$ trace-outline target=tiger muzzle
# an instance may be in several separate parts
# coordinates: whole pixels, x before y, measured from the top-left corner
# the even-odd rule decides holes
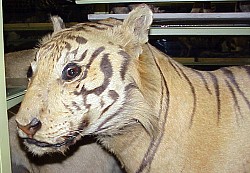
[[[42,125],[41,121],[36,118],[33,118],[30,123],[24,126],[20,124],[17,121],[17,127],[23,131],[29,138],[33,138],[33,137],[38,130],[40,129]]]

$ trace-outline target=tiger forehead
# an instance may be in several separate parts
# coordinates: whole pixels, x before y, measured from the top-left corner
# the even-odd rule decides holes
[[[110,29],[119,24],[112,24],[117,20],[112,20],[110,19],[112,22],[104,20],[96,23],[81,23],[61,31],[53,35],[53,37],[46,43],[42,46],[40,48],[47,50],[51,50],[52,48],[57,47],[60,49],[64,49],[65,48],[69,50],[71,50],[73,46],[74,47],[79,45],[83,45],[90,41],[91,41],[92,44],[96,42],[96,43],[100,43],[110,45],[114,45],[114,43],[110,40],[114,40],[111,37],[109,42],[109,40],[106,33],[111,31],[110,30]],[[119,23],[119,21],[116,22]]]

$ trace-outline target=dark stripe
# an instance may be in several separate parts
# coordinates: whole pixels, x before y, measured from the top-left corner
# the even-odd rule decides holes
[[[113,45],[114,45],[114,43],[110,41],[109,40],[108,44]]]
[[[220,121],[221,115],[221,108],[220,93],[219,86],[217,77],[211,72],[208,72],[208,73],[210,76],[213,82],[214,89],[215,91],[217,110],[218,121],[217,123],[221,122]]]
[[[109,96],[115,101],[119,98],[119,94],[114,90],[110,90],[109,92]]]
[[[77,25],[73,27],[72,27],[71,31],[81,31],[90,32],[90,30],[88,30],[84,27],[86,26],[81,25]]]
[[[102,59],[101,61],[100,68],[104,75],[104,80],[103,84],[99,87],[95,88],[93,91],[96,95],[99,95],[106,89],[110,82],[110,78],[112,77],[113,71],[112,66],[110,62],[108,56],[109,58],[109,54],[104,54]],[[92,91],[88,91],[91,92],[92,92]]]
[[[86,49],[78,60],[75,60],[75,62],[82,62],[86,56],[87,54],[88,49],[87,51]]]
[[[190,87],[193,97],[193,107],[191,115],[190,128],[192,127],[193,122],[196,109],[197,103],[197,97],[195,91],[195,89],[192,83],[185,73],[184,73],[183,69],[179,68],[180,71],[188,83]]]
[[[40,54],[42,55],[46,53],[44,51],[48,52],[49,51],[54,47],[54,44],[48,43],[49,44],[44,44],[46,45],[42,46],[40,50],[43,49],[45,50]]]
[[[181,74],[180,73],[177,69],[177,67],[173,64],[171,60],[168,60],[169,64],[173,67],[174,71],[177,73],[180,78],[182,78]],[[179,68],[178,67],[178,69],[179,69]]]
[[[202,72],[195,70],[193,70],[202,80],[206,89],[210,95],[211,94],[212,94],[211,90],[209,89],[207,81]]]
[[[89,62],[86,66],[88,69],[92,63],[97,56],[102,52],[105,50],[104,46],[102,46],[100,47],[94,51],[89,61]]]
[[[79,47],[77,48],[69,53],[72,53],[74,56],[75,58],[78,51]],[[67,55],[66,56],[67,58]]]
[[[100,102],[101,107],[102,109],[105,104],[105,103],[102,98]]]
[[[144,156],[140,165],[140,166],[136,172],[137,173],[141,173],[145,169],[147,165],[151,165],[152,162],[159,145],[161,141],[165,131],[165,127],[164,127],[166,123],[167,113],[167,111],[164,118],[164,120],[163,124],[161,128],[160,136],[155,139],[152,139],[149,146],[147,151]],[[160,107],[159,114],[160,115],[162,114],[163,100],[164,94],[163,90],[164,92],[163,83],[162,85],[162,91],[161,95],[162,95],[160,103]],[[166,82],[164,79],[164,84],[166,84]],[[167,96],[168,98],[170,97],[168,96]]]
[[[95,58],[97,58],[97,57],[101,52],[105,50],[106,49],[102,46],[103,47],[100,47],[94,51],[89,60],[89,62],[85,67],[85,71],[84,69],[83,75],[80,80],[80,81],[86,78],[87,77],[87,73]],[[77,95],[78,95],[84,92],[85,91],[87,90],[83,87],[85,86],[83,86],[80,92],[76,92],[75,90],[74,94]],[[86,56],[85,53],[87,53],[87,50],[85,50],[85,51],[80,59],[84,58]],[[77,63],[79,61],[78,59]]]
[[[72,101],[72,105],[75,109],[76,108],[77,111],[80,111],[81,109],[81,107],[74,101]]]
[[[76,40],[77,37],[73,35],[72,35],[69,34],[64,37],[67,39],[72,40]]]
[[[240,68],[245,70],[247,72],[249,79],[250,77],[250,66],[240,66]]]
[[[123,57],[123,62],[121,66],[120,74],[123,81],[125,79],[125,75],[127,71],[130,58],[130,57],[125,51],[121,50],[117,53]]]
[[[242,116],[242,115],[238,101],[235,93],[232,87],[228,81],[226,80],[225,79],[226,84],[230,91],[232,95],[234,103],[234,107],[232,108],[235,108],[235,106],[238,110],[241,116]],[[238,117],[236,112],[236,120],[238,123]]]
[[[223,72],[234,86],[235,86],[236,89],[243,98],[244,100],[247,104],[249,109],[250,109],[250,103],[248,99],[245,95],[243,91],[240,89],[238,84],[233,73],[232,72],[232,71],[226,68],[221,68],[221,69]]]
[[[105,50],[106,49],[102,46],[103,47],[100,47],[94,51],[91,57],[90,58],[89,62],[86,66],[86,67],[84,71],[83,77],[80,79],[82,80],[86,78],[87,77],[87,73],[90,67],[94,60],[101,52]]]
[[[97,24],[102,25],[109,27],[114,27],[114,25],[100,22],[96,22]]]
[[[62,102],[65,108],[69,110],[72,115],[74,114],[73,112],[73,108],[72,110],[71,107],[63,102]]]
[[[88,90],[83,86],[80,93],[76,92],[73,93],[76,95],[80,95],[78,94],[82,93],[84,97],[85,96],[89,94],[94,93],[97,95],[99,95],[105,91],[105,90],[109,84],[110,82],[110,78],[112,77],[113,71],[112,66],[108,58],[109,56],[109,54],[104,54],[102,59],[101,61],[100,68],[104,75],[104,81],[102,85],[91,90]],[[83,74],[87,76],[87,72],[86,70],[86,74]]]
[[[148,47],[151,53],[154,58],[155,65],[156,65],[158,69],[161,76],[162,82],[163,80],[164,85],[162,83],[162,88],[161,107],[159,111],[159,115],[161,116],[163,113],[163,106],[166,106],[166,111],[164,115],[162,125],[159,130],[160,135],[155,138],[157,139],[152,139],[147,151],[145,154],[140,166],[136,172],[136,173],[140,173],[144,171],[148,164],[149,166],[151,165],[155,155],[157,151],[162,140],[163,136],[165,132],[165,125],[166,125],[169,108],[170,98],[170,94],[167,86],[167,82],[161,69],[159,65],[156,60],[156,58],[153,53],[149,46]],[[164,88],[165,86],[166,91],[166,95],[165,99],[164,98]],[[162,117],[158,117],[160,118]]]
[[[103,114],[108,111],[110,107],[115,103],[113,101],[112,104],[108,105],[102,112],[99,118],[98,119],[101,117],[102,117]]]
[[[87,43],[87,39],[86,39],[82,37],[78,36],[77,38],[76,36],[76,42],[80,44],[86,44]]]
[[[134,88],[135,90],[135,88],[138,89],[137,84],[136,86],[135,82],[131,82],[133,83],[129,83],[126,87],[125,85],[125,91],[127,92]]]
[[[66,44],[65,47],[68,51],[69,50],[71,49],[71,44],[67,42],[64,44]]]
[[[86,109],[89,109],[91,106],[91,104],[88,104],[87,101],[87,94],[84,94],[82,95],[83,99],[83,103]]]
[[[89,27],[94,28],[98,30],[104,30],[108,28],[104,27],[101,27],[95,24],[91,24],[87,23],[85,25]]]
[[[112,119],[123,111],[122,107],[118,109],[118,111],[111,115],[106,118],[97,128],[96,132],[98,132],[104,129],[106,127],[103,127],[104,125]]]
[[[102,117],[103,114],[109,110],[112,105],[113,107],[113,105],[116,101],[115,99],[112,103],[105,108],[104,109],[100,115],[98,119],[101,117]]]

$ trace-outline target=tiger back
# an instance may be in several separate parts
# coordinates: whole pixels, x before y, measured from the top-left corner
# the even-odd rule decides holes
[[[30,151],[38,155],[56,152],[65,152],[69,146],[75,144],[84,135],[96,135],[100,144],[117,157],[128,173],[135,173],[150,172],[154,173],[173,172],[208,172],[250,172],[250,105],[249,101],[250,97],[249,85],[250,81],[250,66],[230,67],[225,67],[215,71],[204,72],[191,69],[178,63],[148,43],[148,30],[152,22],[152,13],[146,5],[141,5],[131,12],[123,22],[113,19],[90,23],[79,24],[70,28],[64,29],[60,18],[54,18],[54,24],[55,32],[40,46],[35,61],[32,65],[33,75],[30,80],[28,89],[16,118],[19,134]]]

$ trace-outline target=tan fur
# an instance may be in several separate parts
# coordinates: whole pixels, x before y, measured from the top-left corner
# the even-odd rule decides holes
[[[96,143],[91,140],[85,145],[77,146],[73,148],[72,152],[67,153],[64,157],[63,155],[46,156],[39,158],[27,153],[25,147],[18,138],[17,132],[16,130],[17,128],[15,120],[15,116],[17,107],[9,110],[9,125],[10,145],[11,151],[12,169],[12,173],[25,173],[26,170],[29,173],[67,173],[71,172],[76,173],[121,173],[122,171],[119,165],[115,159],[101,147]],[[33,60],[37,49],[29,49],[5,54],[5,65],[6,75],[9,79],[13,79],[15,84],[17,84],[17,80],[22,79],[27,81],[26,73],[28,68],[30,64]]]
[[[74,27],[59,31],[43,44],[37,54],[37,64],[26,95],[16,119],[19,125],[19,135],[23,138],[31,137],[25,143],[29,150],[39,155],[52,152],[63,152],[69,147],[65,145],[55,147],[70,139],[70,135],[74,135],[74,144],[83,135],[95,134],[103,146],[115,154],[128,173],[134,173],[149,172],[153,173],[174,172],[204,172],[209,173],[250,172],[249,162],[250,156],[250,117],[249,66],[225,68],[211,72],[201,72],[182,66],[152,46],[148,42],[147,30],[152,22],[152,13],[146,5],[142,5],[131,12],[124,22],[102,21],[105,23],[79,24]],[[74,61],[83,71],[72,79],[62,79],[62,73],[65,73],[65,66]],[[34,118],[40,121],[42,126],[31,135],[28,128]],[[48,143],[54,147],[39,147],[42,142]],[[33,102],[37,103],[36,107],[31,107]],[[36,145],[28,142],[33,141]]]
[[[67,173],[71,172],[76,173],[83,173],[81,172],[90,173],[122,173],[122,172],[116,160],[109,154],[102,149],[99,145],[95,143],[91,143],[79,146],[73,148],[72,152],[68,153],[64,156],[62,155],[46,156],[39,158],[27,153],[24,146],[21,144],[16,132],[16,126],[15,117],[12,117],[9,121],[10,142],[12,163],[12,172],[17,173],[26,170],[30,173]]]

